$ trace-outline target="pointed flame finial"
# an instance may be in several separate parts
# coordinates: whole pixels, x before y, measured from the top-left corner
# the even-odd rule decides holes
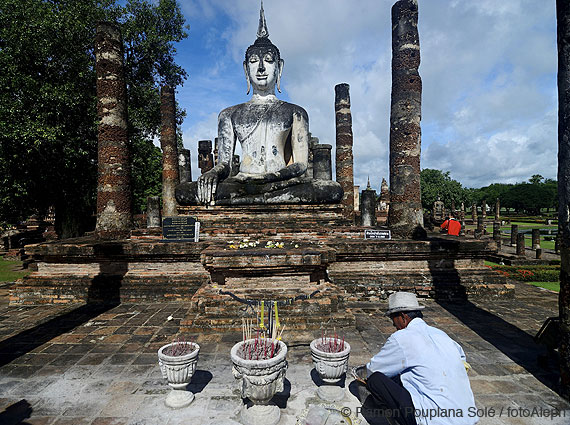
[[[370,183],[369,177],[368,175],[367,189],[370,189],[371,188]]]
[[[257,34],[257,38],[268,38],[269,35],[267,27],[266,20],[264,15],[263,0],[261,0],[261,4],[260,15],[259,24]]]

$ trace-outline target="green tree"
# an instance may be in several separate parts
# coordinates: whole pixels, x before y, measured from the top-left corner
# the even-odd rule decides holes
[[[555,183],[539,183],[535,184],[531,183],[520,183],[510,187],[504,197],[504,204],[518,212],[523,212],[535,215],[539,215],[542,208],[551,208],[555,206],[557,194],[557,188]]]
[[[532,184],[540,184],[544,178],[543,176],[539,174],[535,174],[534,176],[533,174],[529,180],[529,182]]]
[[[0,222],[16,222],[35,212],[44,213],[52,204],[56,209],[56,226],[63,237],[76,236],[93,225],[96,190],[97,158],[97,124],[93,42],[96,21],[115,20],[122,24],[126,47],[126,78],[128,87],[130,127],[133,157],[133,186],[136,208],[140,209],[146,194],[160,192],[160,151],[151,143],[158,133],[160,125],[158,87],[164,83],[179,85],[186,77],[185,72],[174,63],[175,43],[186,36],[183,17],[175,0],[161,0],[157,3],[139,0],[129,0],[123,7],[113,0],[0,0],[0,146]]]
[[[452,202],[455,202],[456,208],[459,208],[461,202],[467,202],[467,195],[460,182],[452,179],[449,171],[444,172],[434,169],[423,169],[420,174],[421,184],[421,192],[422,206],[426,209],[431,210],[435,201],[439,196],[444,203],[446,208],[451,208]]]

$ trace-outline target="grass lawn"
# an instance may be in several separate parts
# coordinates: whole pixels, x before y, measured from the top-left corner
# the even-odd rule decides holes
[[[557,292],[561,291],[560,290],[560,282],[527,282],[530,284],[534,286],[540,287]]]
[[[4,260],[2,257],[0,260],[0,282],[11,282],[16,280],[30,273],[28,270],[21,270],[22,261]]]

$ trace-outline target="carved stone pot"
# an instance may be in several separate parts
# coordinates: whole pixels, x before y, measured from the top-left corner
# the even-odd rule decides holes
[[[244,405],[241,412],[241,423],[248,425],[274,425],[278,423],[280,418],[280,411],[277,406],[269,404],[273,396],[278,392],[283,391],[284,378],[288,366],[286,361],[287,345],[281,341],[276,341],[279,345],[278,353],[272,358],[265,360],[246,360],[239,353],[244,345],[254,342],[253,339],[235,344],[231,351],[231,359],[233,363],[232,371],[235,378],[241,381],[241,398],[249,398],[254,405],[248,408]]]
[[[176,343],[172,343],[161,347],[158,351],[159,365],[163,376],[167,381],[172,390],[168,395],[165,401],[166,406],[173,408],[180,408],[188,406],[194,399],[194,394],[186,389],[196,369],[200,347],[197,343],[191,343],[194,350],[186,354],[178,356],[171,356],[164,354],[167,349]]]
[[[317,389],[317,395],[322,399],[331,402],[342,400],[344,397],[344,388],[334,385],[340,381],[347,370],[348,366],[348,361],[351,348],[349,344],[345,341],[343,351],[330,353],[319,348],[323,342],[323,338],[317,338],[311,342],[310,347],[313,364],[319,376],[325,384]],[[329,337],[324,337],[324,345],[328,345],[329,341],[334,341],[334,339]]]

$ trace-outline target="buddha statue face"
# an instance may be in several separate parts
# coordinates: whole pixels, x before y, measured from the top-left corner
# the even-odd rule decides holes
[[[254,86],[254,93],[265,94],[274,94],[274,90],[276,83],[280,93],[280,79],[284,63],[280,58],[277,50],[270,47],[260,48],[248,49],[244,63],[244,69],[248,86],[248,95],[250,90],[250,85]]]

